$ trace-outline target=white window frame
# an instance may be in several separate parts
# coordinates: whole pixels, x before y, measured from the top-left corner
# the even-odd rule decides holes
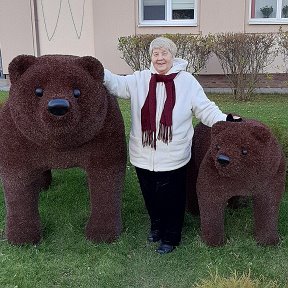
[[[282,7],[282,0],[276,0],[277,4],[276,18],[251,18],[252,6],[252,0],[250,0],[249,11],[249,24],[266,24],[264,25],[270,24],[274,25],[275,24],[288,24],[288,18],[281,18]],[[280,6],[281,8],[279,8]]]
[[[143,10],[142,8],[143,4],[143,0],[138,0],[138,5],[139,9],[138,13],[139,17],[139,27],[144,26],[197,26],[198,3],[198,0],[195,0],[194,9],[194,19],[185,19],[181,20],[177,19],[172,19],[172,0],[165,0],[166,2],[166,6],[165,4],[166,9],[165,13],[167,16],[167,20],[144,20],[143,17]]]

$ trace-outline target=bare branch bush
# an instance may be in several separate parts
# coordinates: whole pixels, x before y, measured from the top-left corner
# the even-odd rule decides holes
[[[236,99],[245,101],[251,99],[251,97],[255,91],[257,83],[259,82],[260,74],[263,73],[265,68],[272,63],[275,58],[277,52],[276,45],[276,38],[275,34],[262,34],[226,33],[222,33],[220,34],[216,34],[214,43],[213,50],[217,57],[225,74],[230,82]]]
[[[188,65],[187,70],[191,72],[193,74],[197,74],[204,68],[205,68],[208,61],[212,54],[213,42],[213,36],[209,35],[205,36],[197,35],[188,35],[189,43],[184,58],[188,61]]]
[[[176,57],[188,60],[187,70],[193,73],[197,74],[200,70],[204,68],[211,54],[213,41],[212,40],[212,36],[204,36],[189,34],[165,34],[161,36],[166,37],[170,39],[176,44],[177,48],[177,52]],[[151,59],[149,52],[149,45],[152,40],[161,35],[150,34],[144,34],[146,35],[126,36],[120,37],[118,40],[118,50],[122,53],[122,57],[131,68],[134,71],[139,70],[146,69],[150,67]]]
[[[193,74],[197,74],[205,67],[210,56],[211,56],[212,46],[213,45],[212,36],[205,36],[190,34],[165,34],[164,36],[171,39],[176,45],[178,49],[176,57],[184,59],[188,61],[187,70]]]
[[[280,27],[278,35],[279,37],[278,41],[279,47],[279,52],[282,53],[284,59],[284,63],[287,63],[288,57],[288,31],[283,31],[282,27]],[[287,73],[287,68],[286,71]]]
[[[118,40],[118,49],[122,54],[122,58],[129,66],[133,71],[136,71],[146,69],[150,67],[151,59],[149,52],[149,47],[152,40],[159,35],[144,34],[146,35],[126,36],[120,37]]]

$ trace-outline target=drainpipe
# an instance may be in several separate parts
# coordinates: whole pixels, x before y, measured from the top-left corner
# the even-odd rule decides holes
[[[38,17],[37,4],[37,0],[30,0],[31,12],[31,22],[34,36],[34,52],[36,57],[40,56],[40,48],[39,31],[39,24]],[[33,12],[32,10],[33,8]],[[34,14],[34,18],[33,16]]]

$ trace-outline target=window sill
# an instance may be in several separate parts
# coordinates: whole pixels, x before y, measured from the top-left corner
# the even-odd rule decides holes
[[[256,19],[251,19],[249,20],[249,24],[255,25],[253,24],[260,25],[275,25],[288,24],[288,18],[283,19],[271,18],[254,18]]]
[[[188,22],[190,23],[184,22],[150,22],[142,22],[138,24],[138,27],[186,27],[196,27],[197,25],[197,23],[195,22]]]

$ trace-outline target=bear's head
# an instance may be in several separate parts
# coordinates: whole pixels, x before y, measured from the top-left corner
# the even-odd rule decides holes
[[[212,126],[211,135],[211,144],[210,149],[206,156],[209,157],[214,164],[220,176],[242,179],[250,178],[265,173],[265,170],[269,170],[275,163],[273,162],[280,159],[277,154],[281,152],[277,151],[274,151],[273,140],[274,138],[270,130],[264,125],[256,121],[250,120],[246,120],[241,122],[228,122],[220,121]]]
[[[9,66],[9,75],[11,82],[11,87],[7,104],[10,108],[11,114],[16,126],[26,138],[37,144],[57,148],[65,148],[78,146],[92,139],[103,127],[108,105],[108,94],[106,89],[103,84],[104,72],[102,64],[95,58],[88,56],[82,57],[58,55],[50,55],[38,57],[27,55],[20,55],[13,59]]]

